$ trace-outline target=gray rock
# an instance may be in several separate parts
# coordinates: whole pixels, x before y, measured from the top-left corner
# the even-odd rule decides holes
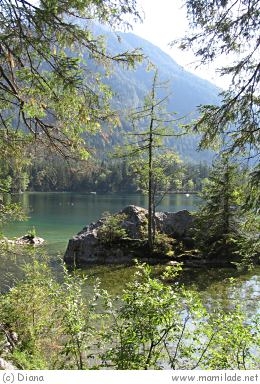
[[[129,205],[119,212],[119,213],[124,215],[128,218],[122,222],[122,226],[126,231],[128,236],[133,239],[142,239],[144,231],[145,228],[148,222],[148,212],[146,209],[133,205]]]
[[[102,219],[87,226],[69,241],[64,257],[64,260],[67,264],[80,266],[81,265],[92,264],[129,263],[139,255],[142,257],[148,257],[146,243],[144,240],[144,235],[148,220],[148,210],[134,205],[130,205],[117,213],[126,215],[121,224],[127,234],[127,238],[121,240],[115,244],[110,244],[106,245],[100,241],[98,234],[99,228],[104,225],[106,219]],[[156,213],[156,229],[180,240],[187,237],[193,221],[191,214],[186,210],[174,213],[172,212],[160,212]]]
[[[19,369],[10,362],[0,357],[0,370],[16,370]]]
[[[29,235],[25,235],[19,238],[11,239],[3,238],[5,239],[1,242],[15,245],[34,245],[34,246],[43,244],[45,240],[42,238],[34,236]]]
[[[160,219],[160,230],[168,235],[179,239],[181,238],[188,237],[189,232],[193,222],[193,218],[189,211],[185,210],[181,210],[183,211],[173,212],[169,212],[159,213]]]
[[[39,237],[29,235],[25,235],[15,240],[15,244],[22,245],[40,245],[44,243],[44,239]]]

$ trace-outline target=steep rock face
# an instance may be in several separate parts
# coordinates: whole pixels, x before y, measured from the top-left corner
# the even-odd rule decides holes
[[[74,264],[78,266],[90,264],[105,264],[130,263],[135,257],[147,258],[150,256],[147,252],[147,244],[144,238],[145,228],[147,224],[148,212],[146,209],[132,205],[131,204],[118,213],[123,217],[120,227],[125,229],[126,237],[107,244],[102,241],[99,235],[99,230],[105,223],[107,219],[99,219],[96,223],[92,223],[86,227],[69,241],[64,257],[64,261],[70,265]],[[175,213],[171,212],[162,212],[156,213],[156,227],[159,231],[167,234],[180,240],[184,240],[188,236],[193,220],[191,215],[188,211],[184,210]]]

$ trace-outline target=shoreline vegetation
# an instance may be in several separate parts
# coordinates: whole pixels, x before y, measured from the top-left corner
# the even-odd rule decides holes
[[[27,191],[11,192],[10,195],[12,196],[19,195],[25,193],[72,193],[75,191],[66,190],[62,191],[52,190],[43,191],[25,190]],[[181,191],[175,190],[177,191],[169,191],[165,192],[165,195],[169,195],[173,194],[180,195],[199,195],[201,191],[193,191],[187,190]],[[93,194],[93,195],[100,194],[98,193],[103,194],[102,192],[92,191],[80,190],[76,192],[78,193]],[[146,194],[140,191],[134,191],[136,192],[131,192],[131,194],[142,195],[140,196],[145,196]],[[112,192],[106,192],[106,194],[118,194],[117,190]],[[127,191],[123,192],[120,192],[120,194],[125,195],[123,194],[127,195],[130,193]],[[159,191],[160,194],[163,191]]]
[[[32,252],[30,261],[22,266],[23,276],[8,292],[0,295],[0,350],[2,362],[19,369],[189,369],[258,369],[260,361],[259,341],[260,335],[260,318],[256,314],[248,318],[238,294],[234,297],[227,311],[216,302],[214,308],[205,304],[197,291],[177,282],[182,268],[178,265],[165,268],[159,277],[155,277],[151,266],[143,263],[137,263],[134,275],[117,297],[111,296],[106,289],[100,288],[100,282],[96,280],[90,293],[86,294],[86,288],[90,282],[88,276],[80,277],[75,269],[69,270],[63,265],[62,279],[55,277],[46,256]]]

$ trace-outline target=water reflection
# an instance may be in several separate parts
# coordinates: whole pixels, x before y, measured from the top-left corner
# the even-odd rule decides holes
[[[257,267],[255,270],[247,273],[242,273],[230,268],[192,269],[186,269],[181,272],[176,281],[167,283],[172,284],[180,283],[200,293],[207,308],[211,311],[220,308],[229,311],[240,303],[249,316],[260,312],[260,267]],[[135,266],[97,266],[78,271],[79,275],[85,275],[89,276],[89,284],[92,285],[97,277],[100,280],[102,288],[107,290],[113,295],[120,295],[128,282],[133,281],[136,268]],[[161,265],[153,266],[153,275],[159,279],[165,267]]]

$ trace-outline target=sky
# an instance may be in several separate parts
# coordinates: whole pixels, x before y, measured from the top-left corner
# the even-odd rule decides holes
[[[186,17],[186,11],[182,8],[183,2],[182,0],[137,0],[138,6],[142,8],[144,12],[144,22],[133,25],[133,30],[132,32],[144,38],[154,44],[158,46],[167,53],[172,56],[175,61],[189,71],[216,84],[221,87],[225,87],[226,81],[218,76],[213,65],[201,66],[197,69],[198,63],[198,58],[195,58],[191,53],[183,52],[176,47],[172,48],[168,47],[170,42],[175,39],[183,36],[188,29],[188,23]]]

